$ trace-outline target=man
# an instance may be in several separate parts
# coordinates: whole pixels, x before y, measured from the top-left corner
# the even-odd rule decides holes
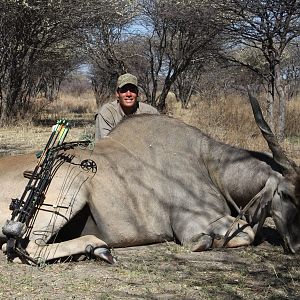
[[[108,134],[122,119],[130,115],[139,114],[158,114],[158,111],[152,106],[138,101],[138,86],[137,77],[131,74],[127,73],[122,75],[118,78],[116,95],[118,99],[110,103],[107,103],[102,106],[99,112],[96,117],[96,128],[95,139],[98,140],[102,138]]]

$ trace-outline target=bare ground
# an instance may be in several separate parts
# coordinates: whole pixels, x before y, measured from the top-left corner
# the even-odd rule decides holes
[[[113,251],[118,260],[117,264],[109,265],[101,261],[89,260],[77,262],[67,262],[39,267],[7,263],[6,258],[1,252],[0,257],[0,299],[7,299],[254,299],[300,299],[300,281],[299,254],[291,256],[284,254],[280,246],[265,242],[258,246],[235,249],[225,249],[196,253],[192,253],[180,246],[173,243],[167,243],[147,246],[118,249]]]

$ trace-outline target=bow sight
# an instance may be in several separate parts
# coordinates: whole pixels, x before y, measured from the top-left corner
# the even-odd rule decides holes
[[[79,146],[86,148],[91,144],[90,140],[63,143],[66,137],[70,128],[68,123],[64,120],[58,120],[56,124],[52,128],[52,132],[44,150],[36,154],[38,161],[37,165],[33,171],[26,171],[22,174],[29,180],[20,199],[12,199],[9,209],[12,210],[11,219],[6,222],[2,229],[3,233],[7,236],[8,240],[7,245],[7,257],[10,262],[16,257],[24,258],[35,263],[37,262],[27,254],[21,244],[24,239],[28,238],[39,210],[44,203],[47,191],[54,176],[61,165],[65,162],[72,163],[74,155],[66,153],[66,150],[73,149]],[[94,161],[89,159],[81,162],[81,168],[96,173],[97,167]]]

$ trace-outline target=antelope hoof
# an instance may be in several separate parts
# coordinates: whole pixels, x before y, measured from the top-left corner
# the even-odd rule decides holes
[[[109,263],[110,264],[115,264],[117,262],[115,258],[112,255],[109,249],[105,248],[98,247],[100,248],[94,248],[94,255],[102,260],[103,260]]]
[[[199,252],[207,250],[211,248],[212,247],[213,239],[210,235],[204,234],[200,234],[191,239],[191,240],[189,243],[190,248],[192,252]]]
[[[89,258],[98,258],[110,264],[114,264],[117,262],[115,258],[112,255],[109,249],[100,247],[93,247],[92,245],[88,245],[86,248],[86,256]]]

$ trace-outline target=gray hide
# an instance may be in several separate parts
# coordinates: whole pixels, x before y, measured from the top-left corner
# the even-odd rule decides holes
[[[242,226],[247,235],[240,233],[241,240],[237,238],[230,246],[237,246],[252,243],[258,224],[262,225],[266,216],[271,214],[270,205],[274,194],[285,180],[281,174],[274,169],[281,169],[269,156],[240,149],[215,141],[196,129],[174,119],[162,116],[143,116],[126,120],[105,139],[96,145],[93,156],[98,165],[99,172],[90,183],[89,203],[102,239],[111,246],[118,247],[144,244],[176,239],[183,244],[198,241],[199,235],[224,236],[234,220],[231,216],[228,194],[239,207],[243,207],[257,194],[263,189],[261,200],[253,205],[247,214],[253,231],[241,219],[235,227]],[[194,250],[199,250],[212,246],[200,243]]]

